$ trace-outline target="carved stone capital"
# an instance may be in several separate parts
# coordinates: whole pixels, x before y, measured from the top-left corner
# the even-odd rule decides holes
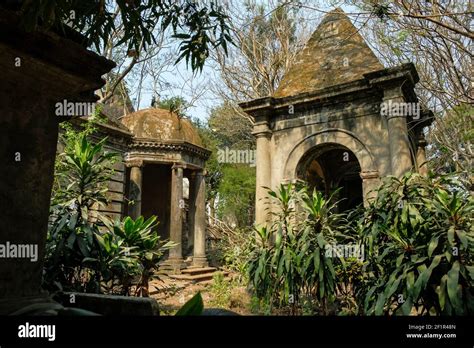
[[[260,123],[255,123],[253,129],[252,133],[256,138],[263,137],[270,138],[272,134],[271,130],[269,127],[268,122],[258,122]]]
[[[172,168],[173,170],[181,168],[181,169],[185,169],[186,167],[186,165],[182,163],[174,163],[172,166]]]
[[[146,164],[141,160],[136,159],[134,160],[128,160],[125,162],[125,166],[129,168],[134,167],[142,167]]]

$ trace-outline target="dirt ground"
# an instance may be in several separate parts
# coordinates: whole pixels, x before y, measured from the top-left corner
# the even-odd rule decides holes
[[[204,308],[224,308],[242,315],[252,315],[250,308],[251,297],[244,286],[239,286],[232,276],[226,277],[219,284],[213,280],[197,283],[181,280],[173,279],[166,276],[161,276],[160,279],[152,280],[149,285],[150,297],[154,298],[158,301],[160,308],[160,315],[174,315],[179,308],[194,296],[197,292],[201,292],[204,304]]]

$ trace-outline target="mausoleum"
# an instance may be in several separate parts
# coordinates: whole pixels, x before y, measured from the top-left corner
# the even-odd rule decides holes
[[[264,224],[270,219],[262,200],[267,194],[265,187],[275,188],[281,183],[301,180],[322,191],[328,193],[340,187],[338,198],[342,200],[338,207],[340,211],[351,208],[368,200],[383,176],[393,175],[398,177],[410,170],[423,172],[425,159],[423,128],[431,122],[430,112],[419,108],[418,99],[414,90],[419,78],[414,65],[410,63],[389,68],[383,66],[343,11],[338,8],[325,16],[282,80],[274,95],[240,104],[244,111],[254,118],[254,134],[257,138],[256,193],[256,224]]]

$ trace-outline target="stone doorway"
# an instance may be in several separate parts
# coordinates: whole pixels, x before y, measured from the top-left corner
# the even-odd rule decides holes
[[[360,176],[361,168],[359,162],[353,152],[343,145],[335,144],[326,144],[317,146],[309,150],[301,159],[297,167],[297,178],[306,182],[310,189],[315,189],[324,193],[327,198],[336,190],[338,191],[334,198],[338,202],[336,211],[341,212],[354,208],[363,203],[363,197],[362,180]]]
[[[171,212],[169,203],[171,199],[171,165],[157,164],[147,164],[143,169],[143,183],[141,208],[143,217],[147,219],[152,216],[156,216],[159,223],[157,228],[159,236],[163,240],[170,239],[170,227],[169,225]]]

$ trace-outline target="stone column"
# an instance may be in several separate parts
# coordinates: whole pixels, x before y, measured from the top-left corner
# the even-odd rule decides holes
[[[397,177],[401,177],[405,173],[411,170],[413,166],[410,148],[410,143],[408,135],[407,120],[407,115],[399,115],[398,110],[400,103],[404,103],[405,99],[402,90],[400,86],[384,89],[384,96],[383,101],[386,105],[386,113],[388,129],[390,151],[391,163],[391,174]]]
[[[255,221],[256,226],[260,226],[264,225],[268,222],[266,202],[265,198],[267,197],[267,190],[263,187],[270,187],[271,183],[271,150],[270,146],[271,132],[266,121],[254,124],[254,130],[252,134],[256,136],[256,198]]]
[[[192,204],[195,206],[194,227],[194,243],[193,266],[196,267],[207,267],[208,263],[206,255],[206,202],[205,181],[204,172],[200,171],[195,174],[195,178],[194,182],[195,186],[195,193]]]
[[[170,240],[178,245],[170,249],[168,261],[172,266],[175,271],[179,271],[183,267],[182,246],[183,208],[184,210],[183,189],[183,166],[179,164],[174,164],[172,167],[171,188],[170,231]]]
[[[0,11],[0,32],[6,35],[0,35],[0,69],[2,73],[0,85],[0,212],[1,217],[0,242],[2,248],[15,247],[27,247],[28,254],[23,256],[11,254],[0,257],[0,315],[8,315],[35,303],[50,302],[47,293],[41,289],[51,193],[53,184],[55,159],[58,142],[58,124],[74,116],[58,112],[57,103],[68,102],[96,102],[94,91],[101,88],[104,82],[100,77],[115,67],[113,63],[85,49],[82,45],[61,37],[61,33],[38,31],[25,32],[18,24],[20,19],[17,13],[2,9]]]
[[[426,162],[427,161],[426,157],[426,153],[425,149],[426,145],[426,141],[423,134],[420,134],[417,140],[417,146],[416,161],[417,163],[418,173],[423,176],[427,176],[428,174],[428,170]]]
[[[362,171],[360,174],[362,181],[363,196],[364,202],[364,206],[367,207],[369,202],[376,197],[376,190],[380,183],[380,179],[378,171],[374,170],[375,171]]]
[[[194,172],[189,175],[189,189],[188,222],[189,226],[188,227],[188,242],[187,246],[188,250],[194,249],[195,221],[195,217],[196,207],[195,203],[196,187],[195,183],[196,177],[195,179],[196,174]]]
[[[144,162],[137,160],[133,161],[127,162],[127,166],[131,168],[130,171],[129,200],[133,201],[133,205],[129,205],[129,216],[133,218],[133,219],[137,219],[141,214],[142,189],[143,163]]]

